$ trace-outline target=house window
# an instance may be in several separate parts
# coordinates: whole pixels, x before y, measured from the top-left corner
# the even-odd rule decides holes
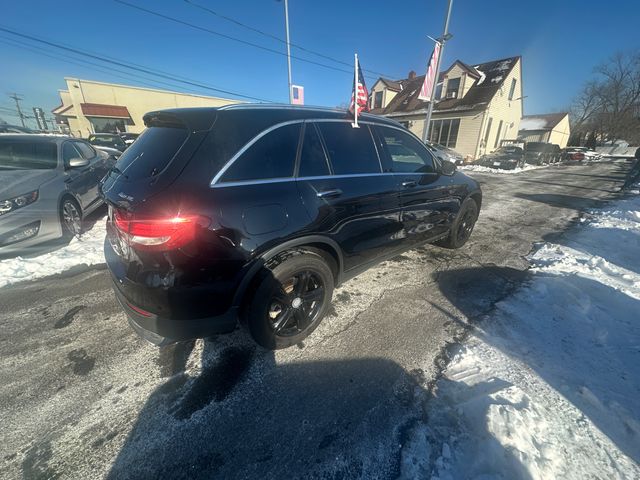
[[[460,85],[460,77],[457,78],[448,80],[446,94],[446,98],[457,98],[458,96],[458,92]]]
[[[381,92],[375,92],[374,97],[374,104],[373,108],[382,108],[383,96],[383,91],[379,91]]]
[[[431,122],[430,137],[430,142],[440,144],[450,148],[455,148],[460,124],[460,119],[435,120]]]
[[[510,90],[509,97],[508,97],[510,101],[513,100],[514,95],[517,81],[515,80],[517,79],[512,79]]]
[[[484,139],[484,143],[485,149],[488,145],[488,142],[490,134],[492,123],[492,119],[491,116],[488,120],[487,126]]]
[[[498,145],[500,137],[503,122],[504,121],[500,120],[498,128],[494,145],[494,147],[495,149]]]

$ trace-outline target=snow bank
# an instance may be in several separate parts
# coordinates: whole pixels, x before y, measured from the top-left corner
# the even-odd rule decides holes
[[[467,478],[640,478],[640,272],[640,196],[636,190],[634,196],[617,202],[610,208],[591,212],[581,225],[557,244],[545,243],[531,257],[531,278],[514,295],[497,304],[494,312],[486,319],[454,357],[437,385],[436,396],[428,405],[428,424],[415,430],[404,458],[405,477],[420,476],[444,479]]]
[[[545,168],[548,166],[538,166],[526,164],[523,168],[518,168],[510,170],[493,168],[477,165],[464,165],[459,167],[459,169],[464,171],[479,172],[487,173],[506,174],[516,174],[525,171],[543,168]]]
[[[0,261],[0,288],[13,283],[32,280],[55,274],[61,273],[73,267],[84,264],[88,266],[104,263],[103,245],[106,234],[106,217],[96,221],[93,227],[78,238],[74,238],[69,244],[57,250],[31,258],[16,257]]]

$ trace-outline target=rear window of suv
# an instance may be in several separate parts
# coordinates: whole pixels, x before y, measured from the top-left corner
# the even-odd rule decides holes
[[[188,130],[179,128],[167,127],[150,127],[123,153],[118,162],[118,168],[131,180],[146,178],[157,175],[167,167],[185,142],[189,135]]]

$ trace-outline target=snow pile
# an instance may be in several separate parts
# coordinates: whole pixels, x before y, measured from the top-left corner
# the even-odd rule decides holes
[[[464,165],[459,167],[459,169],[464,171],[479,172],[487,173],[506,174],[516,174],[525,171],[543,168],[545,168],[548,166],[540,166],[525,164],[524,168],[517,168],[509,170],[506,169],[492,168],[479,165]]]
[[[64,272],[73,267],[84,264],[88,266],[104,263],[103,245],[106,234],[106,217],[96,221],[92,229],[75,238],[67,245],[57,250],[31,258],[16,257],[0,261],[0,288],[13,283],[32,280]]]
[[[618,202],[611,209],[591,212],[587,220],[558,244],[544,244],[530,258],[533,264],[530,279],[512,296],[497,304],[493,313],[471,337],[454,357],[437,386],[435,397],[428,405],[428,424],[415,431],[404,455],[405,476],[420,476],[444,479],[469,478],[640,478],[640,194]]]

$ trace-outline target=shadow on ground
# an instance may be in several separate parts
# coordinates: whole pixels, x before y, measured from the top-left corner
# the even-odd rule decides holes
[[[160,350],[159,369],[168,378],[148,399],[108,475],[109,479],[176,478],[275,478],[317,478],[330,479],[414,477],[417,470],[428,477],[442,451],[437,438],[426,449],[404,448],[416,440],[415,432],[424,427],[424,406],[429,397],[423,372],[419,370],[408,372],[394,362],[381,358],[277,364],[272,353],[258,348],[240,335],[233,335],[234,340],[223,344],[211,339],[204,342],[201,371],[196,375],[186,375],[185,368],[195,343],[180,344]]]

